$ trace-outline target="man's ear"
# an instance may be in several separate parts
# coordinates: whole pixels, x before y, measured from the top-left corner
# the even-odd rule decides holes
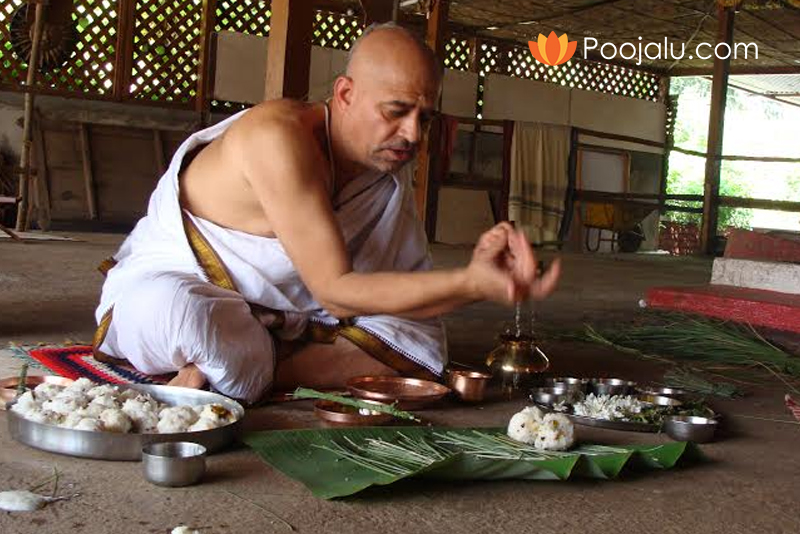
[[[352,78],[345,76],[339,76],[335,81],[333,87],[333,93],[332,98],[335,104],[344,110],[352,104],[354,85]]]

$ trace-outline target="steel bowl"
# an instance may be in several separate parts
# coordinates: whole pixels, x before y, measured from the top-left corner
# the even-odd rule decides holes
[[[206,448],[195,442],[168,442],[166,443],[152,443],[142,448],[142,459],[143,471],[145,479],[152,483],[160,486],[177,487],[192,485],[199,481],[205,473],[206,467]]]
[[[675,388],[667,387],[649,387],[642,390],[643,394],[669,397],[676,398],[680,399],[685,397],[689,394],[684,390]]]
[[[564,388],[550,387],[543,387],[531,389],[530,400],[536,403],[551,407],[560,403],[573,404],[583,398],[583,393],[579,391],[571,391]]]
[[[600,378],[591,380],[591,388],[594,393],[598,395],[627,395],[633,393],[636,387],[636,383],[631,381],[617,378]]]
[[[487,386],[492,376],[491,374],[478,371],[456,370],[451,370],[448,375],[448,385],[456,394],[458,398],[466,402],[479,402],[484,400]]]
[[[234,400],[213,392],[180,387],[157,385],[130,385],[129,388],[147,392],[159,401],[171,405],[199,405],[213,403],[221,404],[234,414],[235,422],[211,430],[177,433],[127,433],[99,432],[71,429],[31,421],[10,409],[7,416],[9,433],[12,438],[31,447],[51,452],[81,457],[122,461],[140,461],[143,446],[155,442],[165,442],[188,441],[200,443],[211,453],[221,450],[231,444],[241,433],[244,408]]]
[[[680,400],[673,398],[664,396],[643,394],[636,397],[642,402],[663,407],[678,407],[683,404]]]
[[[665,419],[663,427],[668,436],[678,441],[690,441],[698,443],[710,442],[713,438],[718,424],[716,420],[709,418],[693,416],[672,416]]]
[[[589,379],[572,377],[552,377],[545,379],[545,386],[548,387],[561,388],[572,391],[579,391],[584,393],[588,390],[589,384]]]

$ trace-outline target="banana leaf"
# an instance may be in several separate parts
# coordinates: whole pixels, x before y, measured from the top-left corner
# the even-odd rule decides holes
[[[490,480],[513,479],[544,480],[566,480],[574,476],[604,479],[615,478],[627,466],[631,468],[667,469],[675,466],[681,458],[702,457],[695,445],[685,442],[672,442],[658,445],[606,446],[583,444],[570,451],[558,453],[543,453],[543,457],[496,458],[479,456],[453,446],[447,447],[446,452],[426,465],[396,473],[382,472],[351,460],[331,451],[331,445],[346,442],[356,447],[373,439],[391,443],[401,436],[411,442],[415,440],[435,441],[437,435],[472,436],[477,432],[485,435],[504,436],[506,429],[498,428],[464,429],[413,427],[363,427],[254,432],[246,435],[244,441],[266,462],[284,474],[302,483],[317,497],[327,499],[350,496],[372,486],[387,485],[409,477],[418,477],[445,480]]]

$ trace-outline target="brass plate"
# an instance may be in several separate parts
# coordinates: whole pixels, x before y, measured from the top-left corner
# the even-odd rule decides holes
[[[348,389],[354,397],[391,404],[396,402],[399,409],[407,410],[418,409],[440,400],[450,392],[450,388],[438,383],[421,379],[398,377],[382,377],[365,376],[352,378],[347,384]]]
[[[5,410],[6,404],[15,400],[17,387],[19,383],[19,377],[0,378],[0,409]],[[40,384],[45,383],[49,383],[66,387],[75,381],[68,378],[52,375],[46,375],[44,376],[26,376],[26,388],[33,389]]]
[[[393,418],[392,414],[381,413],[361,414],[357,408],[325,400],[319,400],[314,403],[314,411],[316,416],[320,419],[330,424],[346,426],[371,426],[382,425],[390,422]]]

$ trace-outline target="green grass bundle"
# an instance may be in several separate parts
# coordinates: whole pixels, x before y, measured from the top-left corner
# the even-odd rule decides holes
[[[598,330],[587,324],[584,339],[611,346],[620,350],[645,355],[657,355],[720,365],[761,366],[777,373],[800,377],[800,357],[790,354],[769,342],[750,325],[719,321],[687,315],[669,314],[659,324],[639,324],[616,329]]]

